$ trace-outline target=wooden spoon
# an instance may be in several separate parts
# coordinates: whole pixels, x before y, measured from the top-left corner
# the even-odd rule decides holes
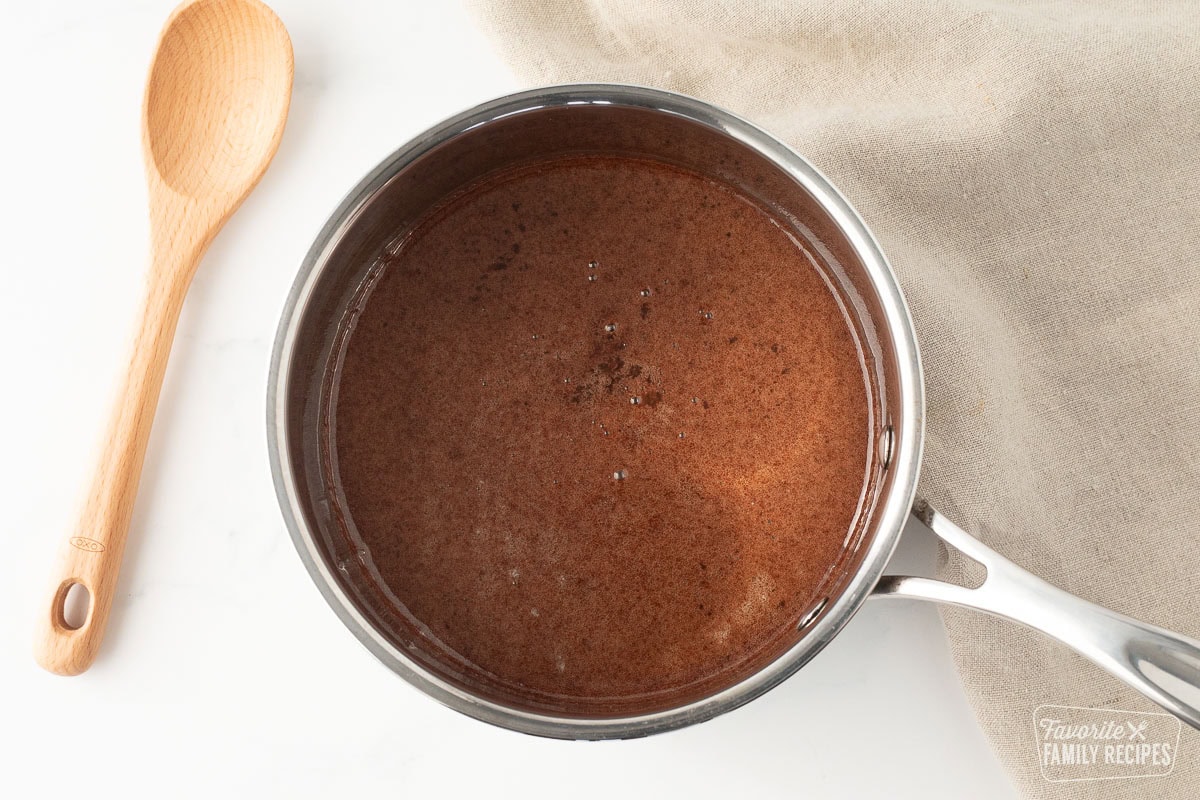
[[[178,6],[165,25],[152,62],[143,105],[142,134],[150,208],[151,258],[145,301],[127,372],[102,447],[101,455],[75,531],[62,548],[47,605],[39,616],[34,654],[41,667],[62,675],[77,675],[91,666],[100,645],[113,599],[148,439],[179,314],[196,267],[212,239],[260,179],[279,145],[289,107],[293,74],[292,43],[279,17],[257,0],[198,0]],[[77,584],[86,589],[91,601],[81,625],[72,628],[64,611],[68,591]]]

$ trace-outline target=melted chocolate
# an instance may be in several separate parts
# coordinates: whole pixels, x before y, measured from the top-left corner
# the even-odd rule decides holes
[[[347,323],[328,444],[352,535],[380,592],[425,630],[421,646],[521,695],[562,700],[643,697],[712,679],[791,636],[842,556],[864,486],[868,457],[868,402],[864,370],[850,323],[807,248],[762,209],[725,186],[672,167],[629,159],[590,157],[556,161],[491,177],[445,204],[392,246],[359,314]]]

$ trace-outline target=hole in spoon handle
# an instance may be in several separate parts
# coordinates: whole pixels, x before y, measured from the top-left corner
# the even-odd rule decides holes
[[[65,585],[65,590],[59,592],[54,609],[56,623],[68,630],[75,631],[83,627],[86,623],[90,614],[92,605],[91,594],[85,584],[78,582],[71,582]]]

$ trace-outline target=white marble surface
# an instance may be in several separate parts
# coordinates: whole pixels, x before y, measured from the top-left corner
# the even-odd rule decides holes
[[[153,434],[110,631],[97,664],[82,677],[64,679],[42,673],[30,658],[30,631],[55,547],[68,530],[124,353],[145,262],[146,217],[139,148],[139,106],[152,45],[173,0],[62,0],[8,6],[0,30],[0,70],[6,76],[0,142],[3,242],[0,330],[6,343],[0,414],[7,424],[0,475],[6,519],[0,529],[6,555],[0,589],[0,797],[323,797],[338,789],[408,797],[420,792],[533,797],[686,796],[1000,798],[1014,796],[962,697],[935,609],[907,603],[870,603],[827,650],[783,687],[733,714],[685,731],[633,742],[571,743],[539,740],[485,726],[440,707],[391,674],[362,649],[326,606],[293,551],[275,504],[264,441],[264,397],[269,348],[279,310],[302,256],[328,213],[364,172],[410,136],[451,113],[518,86],[456,2],[276,2],[294,40],[297,72],[291,118],[278,155],[262,184],[214,243],[195,280],[180,326]],[[931,564],[934,544],[917,530],[902,546],[908,565]]]

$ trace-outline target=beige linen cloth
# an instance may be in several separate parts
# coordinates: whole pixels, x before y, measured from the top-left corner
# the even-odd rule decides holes
[[[911,304],[926,370],[929,427],[921,490],[941,511],[1003,554],[1066,590],[1146,621],[1200,638],[1200,105],[1200,3],[857,0],[467,0],[482,26],[527,84],[616,80],[677,90],[738,112],[793,145],[839,185],[881,240]],[[996,752],[1028,797],[1200,798],[1200,736],[1185,725],[1176,766],[1170,777],[1051,784],[1040,775],[1031,714],[1041,704],[1158,711],[1157,707],[1065,648],[1034,632],[978,613],[950,609],[943,615],[964,688]],[[940,568],[951,579],[963,568],[954,558]]]

